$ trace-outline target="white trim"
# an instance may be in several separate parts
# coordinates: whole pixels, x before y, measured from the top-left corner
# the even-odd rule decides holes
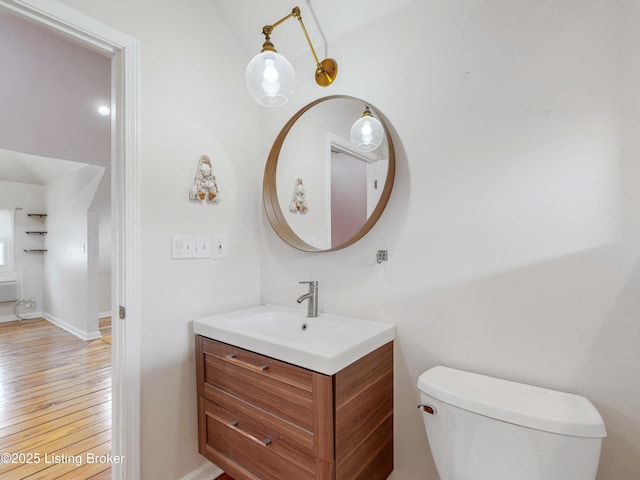
[[[112,317],[112,312],[110,311],[106,311],[104,312],[99,312],[98,314],[98,318],[100,319],[105,318]]]
[[[112,204],[113,250],[111,290],[112,294],[112,312],[118,312],[119,304],[127,308],[126,321],[112,321],[113,394],[113,411],[114,425],[118,425],[118,429],[112,432],[112,450],[125,457],[127,461],[114,471],[116,464],[112,465],[112,479],[138,480],[140,476],[140,378],[141,372],[140,347],[141,343],[140,320],[140,268],[138,160],[138,92],[139,46],[137,41],[133,44],[124,47],[112,60],[113,92],[114,131],[121,133],[113,138],[112,151]],[[118,198],[123,200],[116,206]]]
[[[90,332],[85,332],[70,324],[52,315],[42,312],[30,312],[28,313],[20,313],[20,319],[15,315],[8,315],[0,317],[0,323],[6,323],[20,320],[21,319],[29,320],[38,318],[42,318],[46,320],[50,323],[64,330],[82,340],[85,341],[93,340],[102,338],[100,331]]]
[[[199,469],[192,472],[186,476],[183,477],[179,480],[208,480],[215,479],[219,476],[224,473],[221,469],[216,466],[212,464],[205,464]]]
[[[21,319],[31,320],[29,319],[39,318],[43,316],[43,312],[32,312],[28,313],[20,313]],[[5,323],[17,321],[20,319],[15,315],[6,315],[0,317],[0,323]]]
[[[358,159],[366,163],[372,163],[381,160],[382,158],[378,153],[372,152],[362,152],[357,150],[351,141],[346,139],[331,132],[327,132],[327,139],[329,144],[328,148],[330,149],[334,146],[339,150],[341,150],[349,155]]]
[[[93,50],[105,54],[112,54],[124,47],[137,41],[127,35],[97,21],[89,16],[55,0],[6,0],[0,1],[1,5],[23,17],[34,20],[42,26],[49,28],[66,36],[73,41]]]
[[[78,338],[84,341],[94,340],[102,338],[102,336],[99,330],[92,332],[86,332],[56,317],[52,315],[46,313],[42,313],[41,316],[50,323],[72,334]]]
[[[112,479],[138,480],[140,476],[140,304],[139,232],[138,143],[139,41],[55,0],[0,0],[0,6],[66,36],[75,42],[112,58],[112,113],[112,229],[113,233],[112,288],[112,311],[118,311],[118,305],[125,305],[127,309],[127,320],[112,322],[113,407],[112,412],[112,455],[126,458],[125,463],[112,465]]]

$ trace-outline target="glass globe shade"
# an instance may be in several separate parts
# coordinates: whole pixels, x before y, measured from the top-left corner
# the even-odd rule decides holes
[[[351,129],[350,137],[351,141],[359,151],[372,151],[379,147],[384,138],[384,130],[381,122],[377,119],[367,114],[365,114],[354,123]]]
[[[293,68],[286,58],[274,51],[265,51],[256,55],[247,66],[245,78],[247,87],[251,96],[262,106],[273,107],[284,105],[295,89],[295,77]]]

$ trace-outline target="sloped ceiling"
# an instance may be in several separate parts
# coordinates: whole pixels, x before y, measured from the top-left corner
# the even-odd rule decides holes
[[[84,163],[55,159],[0,149],[0,181],[4,181],[40,185],[45,185],[85,166]]]
[[[73,162],[106,166],[110,161],[110,118],[97,115],[97,106],[102,103],[109,104],[111,95],[110,60],[23,19],[3,12],[0,8],[0,64],[3,70],[0,79],[0,150],[0,180],[26,183],[45,184],[60,177],[61,173],[74,168]],[[66,161],[53,165],[59,158]]]
[[[264,25],[273,24],[290,13],[295,5],[300,8],[303,21],[319,58],[337,56],[331,49],[331,41],[362,27],[408,4],[413,0],[273,0],[266,1],[246,0],[211,0],[236,36],[249,58],[260,52],[264,38],[261,31]],[[295,19],[291,19],[276,28],[272,34],[271,39],[279,53],[292,58],[305,54],[309,51],[303,32]],[[323,38],[328,42],[324,44]]]

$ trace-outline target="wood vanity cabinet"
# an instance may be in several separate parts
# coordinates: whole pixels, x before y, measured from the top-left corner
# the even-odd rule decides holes
[[[333,375],[328,376],[230,345],[196,335],[199,452],[237,480],[385,480],[393,470],[393,342],[388,343]]]

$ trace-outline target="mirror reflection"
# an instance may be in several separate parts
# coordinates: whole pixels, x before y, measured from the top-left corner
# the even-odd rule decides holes
[[[328,251],[346,247],[364,236],[377,220],[387,202],[392,187],[395,168],[393,146],[386,127],[375,108],[360,99],[344,96],[334,96],[321,99],[306,106],[287,123],[274,143],[265,171],[264,188],[265,210],[273,227],[281,238],[295,248],[307,251]],[[356,139],[360,148],[353,142],[355,129],[359,135]],[[375,132],[377,122],[381,133]]]

